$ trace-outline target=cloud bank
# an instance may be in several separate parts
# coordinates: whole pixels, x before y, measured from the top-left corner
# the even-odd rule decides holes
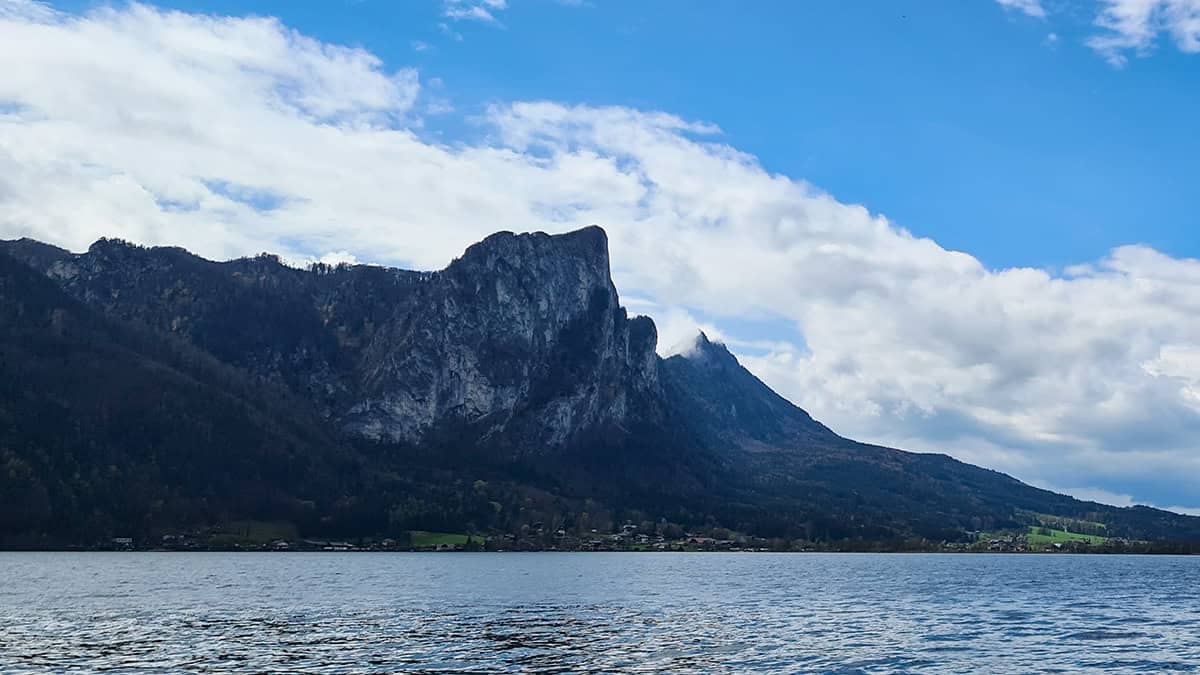
[[[846,204],[797,178],[770,173],[753,157],[722,143],[718,127],[659,112],[532,102],[495,103],[481,120],[481,140],[447,145],[423,138],[418,114],[425,96],[413,69],[390,70],[369,52],[317,42],[271,19],[203,16],[136,5],[65,16],[33,2],[0,1],[0,236],[31,236],[81,250],[99,236],[121,236],[146,244],[177,244],[218,259],[272,250],[295,260],[358,260],[425,268],[440,268],[470,243],[497,229],[562,231],[597,222],[609,230],[617,284],[634,309],[659,318],[664,351],[699,325],[730,343],[749,367],[784,394],[845,435],[916,450],[941,451],[1036,482],[1184,507],[1200,507],[1200,338],[1200,264],[1133,244],[1060,273],[1038,269],[987,269],[975,258],[904,231],[861,205]]]

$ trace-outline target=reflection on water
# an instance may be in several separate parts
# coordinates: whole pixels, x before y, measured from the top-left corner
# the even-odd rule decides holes
[[[1200,671],[1200,558],[1065,556],[730,554],[0,554],[0,672],[136,672],[140,671],[349,673],[534,672],[1064,672],[1106,669],[1121,672]]]

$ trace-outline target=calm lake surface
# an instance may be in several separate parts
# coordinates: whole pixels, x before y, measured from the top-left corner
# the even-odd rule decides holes
[[[311,673],[444,672],[1070,672],[1077,671],[1152,672],[1200,670],[1200,557],[958,555],[509,553],[493,554],[302,554],[0,553],[0,672],[288,672]]]

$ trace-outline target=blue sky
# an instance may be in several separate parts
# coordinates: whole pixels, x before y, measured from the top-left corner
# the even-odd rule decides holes
[[[1144,243],[1177,256],[1200,257],[1199,219],[1192,187],[1200,176],[1200,136],[1192,131],[1200,113],[1200,59],[1164,46],[1118,70],[1084,44],[1097,31],[1089,3],[1074,4],[1040,19],[989,1],[866,2],[589,2],[580,6],[546,0],[516,1],[495,14],[498,24],[446,19],[441,1],[240,1],[158,2],[187,11],[277,16],[288,26],[328,42],[365,47],[392,67],[416,66],[426,82],[439,77],[458,114],[429,123],[448,141],[473,131],[460,120],[494,101],[539,100],[660,110],[720,125],[726,142],[759,158],[767,170],[801,177],[848,202],[865,204],[913,232],[974,255],[990,266],[1059,266],[1097,258],[1117,244]],[[62,8],[84,9],[97,3],[62,2]]]
[[[358,261],[429,269],[438,267],[496,229],[564,231],[596,222],[608,230],[615,280],[628,308],[655,317],[662,351],[701,328],[727,343],[752,372],[842,434],[895,447],[942,452],[1042,485],[1115,504],[1146,503],[1200,513],[1200,244],[1196,185],[1200,168],[1200,0],[956,0],[912,2],[648,2],[524,0],[95,3],[0,0],[0,237],[31,236],[79,250],[102,235],[184,247],[216,259],[273,250],[291,261]]]

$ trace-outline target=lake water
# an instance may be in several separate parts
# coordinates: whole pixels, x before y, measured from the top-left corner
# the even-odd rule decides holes
[[[1117,673],[1200,670],[1200,557],[962,555],[509,553],[491,554],[334,554],[0,553],[0,672],[295,672],[304,673],[451,672],[1067,672],[1106,669]]]

